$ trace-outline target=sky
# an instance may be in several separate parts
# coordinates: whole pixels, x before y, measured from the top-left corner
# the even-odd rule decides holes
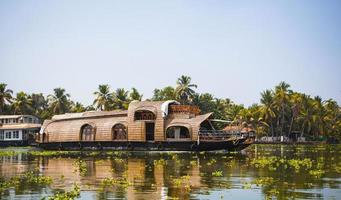
[[[177,78],[184,74],[192,77],[192,82],[198,85],[197,92],[208,92],[219,98],[230,98],[236,103],[247,105],[259,102],[261,91],[272,88],[281,81],[291,84],[291,89],[327,99],[333,98],[341,105],[341,1],[322,0],[244,1],[202,1],[198,0],[142,1],[113,1],[96,0],[92,1],[35,0],[0,0],[0,82],[6,83],[15,93],[20,91],[49,94],[57,87],[63,87],[71,95],[71,99],[87,105],[92,104],[94,97],[93,92],[97,90],[99,84],[108,84],[114,89],[136,87],[147,98],[151,97],[154,89],[176,84]]]

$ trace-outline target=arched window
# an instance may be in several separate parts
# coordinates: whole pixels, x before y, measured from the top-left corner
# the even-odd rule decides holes
[[[126,127],[122,124],[117,124],[113,126],[112,131],[112,139],[115,140],[127,140],[127,131]]]
[[[136,111],[134,116],[135,120],[155,120],[155,118],[156,118],[154,113],[150,111],[144,110],[142,111]]]
[[[82,125],[81,131],[81,135],[80,137],[81,141],[94,141],[95,139],[95,128],[92,126],[88,124],[87,124],[83,126]]]
[[[168,139],[181,140],[186,139],[190,139],[190,134],[188,128],[187,128],[183,126],[171,126],[173,127],[169,127],[166,132],[166,138]]]

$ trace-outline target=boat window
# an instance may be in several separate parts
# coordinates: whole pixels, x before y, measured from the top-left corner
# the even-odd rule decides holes
[[[145,111],[136,111],[134,116],[135,120],[155,120],[156,117],[155,116],[153,112],[144,110]]]
[[[94,141],[95,139],[95,131],[94,127],[90,126],[92,125],[87,124],[85,125],[81,128],[81,140],[84,141]]]
[[[188,139],[190,138],[190,134],[188,128],[181,126],[172,126],[174,127],[169,127],[166,132],[166,135],[167,139]]]
[[[127,140],[127,131],[126,127],[122,124],[117,124],[113,126],[112,131],[112,136],[113,140]]]

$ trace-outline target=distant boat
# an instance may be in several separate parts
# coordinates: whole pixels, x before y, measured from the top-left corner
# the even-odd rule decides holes
[[[104,150],[123,150],[146,151],[197,151],[220,150],[239,150],[244,148],[253,143],[254,139],[252,132],[245,132],[233,130],[215,130],[212,124],[212,113],[200,114],[199,108],[195,106],[185,105],[181,105],[176,101],[134,101],[129,104],[128,110],[102,111],[92,111],[81,113],[69,113],[61,115],[56,115],[50,120],[45,120],[40,131],[36,139],[38,146],[45,149],[72,150],[93,150],[97,149]]]

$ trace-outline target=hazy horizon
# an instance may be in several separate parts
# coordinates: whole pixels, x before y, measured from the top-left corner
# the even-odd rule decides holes
[[[325,99],[333,98],[341,105],[341,38],[341,1],[233,1],[229,2],[221,1],[210,2],[204,1],[20,1],[0,1],[0,82],[6,83],[15,93],[20,91],[49,94],[53,93],[53,88],[62,87],[71,95],[71,99],[87,105],[92,104],[94,97],[93,92],[97,90],[99,84],[109,84],[113,89],[120,88],[130,89],[135,86],[142,94],[144,98],[151,98],[154,89],[175,85],[177,78],[184,74],[192,77],[192,82],[198,85],[197,93],[207,92],[221,98],[229,98],[236,103],[248,106],[254,103],[259,103],[260,92],[266,89],[271,89],[281,81],[289,82],[292,90],[306,93],[312,96],[318,95]]]

